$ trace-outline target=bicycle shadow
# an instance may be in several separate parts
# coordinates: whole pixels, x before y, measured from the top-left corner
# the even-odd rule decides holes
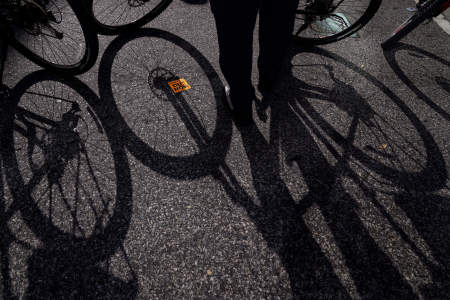
[[[99,78],[100,95],[113,119],[118,120],[114,128],[120,132],[130,152],[147,167],[171,178],[186,180],[211,175],[222,184],[228,195],[234,202],[245,207],[271,247],[279,253],[292,279],[291,281],[297,294],[297,279],[309,282],[310,286],[304,286],[312,295],[317,293],[317,288],[327,291],[329,295],[340,295],[347,299],[346,292],[342,289],[330,265],[315,242],[304,223],[298,224],[294,210],[277,208],[273,202],[273,210],[255,205],[253,200],[235,177],[230,167],[225,162],[225,155],[229,148],[232,131],[231,120],[220,99],[220,93],[223,87],[216,73],[206,58],[187,42],[169,33],[154,29],[142,29],[131,36],[122,36],[113,41],[106,51],[100,65]],[[214,90],[213,97],[216,104],[216,127],[212,132],[206,127],[207,121],[201,122],[190,100],[180,95],[175,95],[167,87],[167,82],[181,77],[188,78],[169,67],[171,60],[165,63],[157,61],[155,66],[147,68],[150,88],[157,86],[161,97],[174,108],[190,136],[201,150],[198,154],[175,157],[159,153],[152,148],[155,145],[147,144],[146,136],[140,136],[134,126],[127,124],[132,120],[125,117],[120,111],[126,112],[125,107],[118,108],[125,99],[120,97],[114,93],[112,84],[119,85],[126,84],[126,91],[138,85],[141,79],[137,78],[138,83],[134,84],[128,72],[120,77],[122,69],[135,70],[124,64],[113,73],[113,67],[121,61],[133,62],[120,51],[134,48],[133,53],[143,53],[136,45],[143,48],[145,43],[138,40],[142,38],[153,38],[155,37],[169,41],[168,50],[172,43],[187,52],[179,55],[190,55],[201,68],[200,73],[208,78],[207,84]],[[288,230],[282,230],[282,240],[297,239],[301,241],[289,250],[289,246],[284,248],[283,242],[278,239],[279,223],[285,220]],[[278,186],[277,176],[272,171],[261,172],[261,176],[272,176],[271,181],[279,189],[272,194],[278,197],[286,197],[282,186]],[[273,152],[260,144],[261,157]],[[323,270],[319,277],[314,276],[319,268]],[[317,257],[312,264],[307,257]],[[256,190],[268,189],[264,186],[258,186]],[[268,162],[264,158],[259,163]],[[140,65],[147,62],[139,60]],[[303,247],[299,245],[312,245],[309,247]],[[131,43],[137,39],[135,46]],[[151,75],[158,72],[158,76]],[[158,122],[153,118],[151,122]],[[141,105],[135,104],[141,109]],[[304,257],[298,254],[303,253]]]
[[[429,194],[446,187],[447,174],[443,157],[434,139],[421,122],[397,96],[374,77],[337,55],[318,48],[302,52],[312,53],[328,58],[335,64],[343,65],[371,83],[402,111],[423,140],[427,159],[425,166],[420,172],[406,171],[401,168],[395,170],[394,165],[384,165],[381,161],[401,160],[395,153],[385,153],[378,151],[373,155],[375,147],[356,148],[353,144],[361,138],[357,124],[364,124],[369,130],[380,129],[380,134],[385,136],[390,133],[380,125],[383,119],[354,87],[338,79],[330,66],[324,66],[333,85],[331,89],[326,89],[317,84],[310,84],[292,76],[283,79],[283,92],[277,93],[277,100],[262,99],[259,115],[265,118],[261,109],[270,108],[270,141],[267,142],[256,126],[240,130],[251,167],[254,185],[262,207],[243,204],[271,247],[276,249],[289,273],[294,299],[359,296],[372,298],[395,299],[402,297],[413,300],[424,286],[412,286],[387,254],[386,248],[379,245],[380,241],[374,239],[373,234],[361,220],[361,201],[369,201],[383,216],[420,258],[425,257],[379,202],[376,189],[371,182],[367,182],[358,170],[350,166],[355,159],[385,179],[389,180],[400,196],[404,193],[415,194],[419,191]],[[343,260],[349,276],[330,276],[338,270],[328,262],[320,259],[321,249],[315,240],[305,234],[308,229],[301,217],[315,204],[321,213],[343,257],[334,257],[335,261]],[[281,178],[280,154],[284,152],[289,165],[297,165],[308,188],[308,194],[297,204],[293,199],[286,184]],[[318,113],[314,101],[331,103],[350,117],[353,121],[345,123],[350,129],[335,128],[330,121],[333,117],[326,118],[327,112]],[[353,180],[365,199],[356,199],[344,184],[344,178]],[[275,224],[282,228],[283,236],[278,240],[273,240]],[[434,253],[437,257],[447,257],[448,244],[445,248]],[[444,244],[427,239],[431,247],[440,249]],[[333,166],[324,152],[331,153],[337,162]],[[444,282],[433,273],[435,287]],[[416,213],[423,209],[420,204],[416,203]],[[409,212],[408,216],[414,221],[416,216]],[[322,82],[328,79],[321,77],[315,82]],[[306,69],[303,75],[314,73]],[[291,58],[299,52],[292,51]],[[428,232],[420,231],[424,236]]]
[[[331,88],[323,88],[291,76],[285,77],[287,93],[271,105],[270,142],[255,126],[241,131],[258,200],[253,199],[241,185],[224,159],[229,146],[232,131],[230,119],[222,108],[219,91],[222,86],[209,62],[189,43],[169,33],[154,29],[143,29],[130,36],[122,36],[113,41],[105,52],[100,65],[99,78],[100,95],[109,110],[108,114],[118,121],[113,127],[121,133],[129,151],[146,166],[159,173],[177,179],[192,179],[211,174],[222,185],[232,201],[244,207],[271,249],[278,254],[289,275],[294,298],[348,298],[357,296],[391,298],[407,297],[416,299],[419,287],[406,279],[406,272],[393,263],[388,248],[379,246],[380,238],[374,239],[373,234],[361,220],[360,206],[367,202],[377,210],[407,243],[417,257],[425,257],[377,198],[381,194],[413,194],[423,191],[431,194],[445,186],[448,176],[442,154],[428,130],[398,96],[375,78],[345,59],[321,49],[314,49],[309,52],[335,62],[333,68],[324,63],[316,66],[325,70],[326,78],[321,79],[332,83]],[[183,153],[180,157],[159,152],[146,136],[140,134],[126,115],[127,99],[135,100],[146,96],[132,93],[134,89],[146,85],[151,87],[145,93],[153,93],[151,101],[162,100],[172,108],[200,151],[193,155]],[[213,131],[207,129],[186,97],[174,94],[162,84],[184,77],[177,69],[176,54],[167,61],[158,61],[154,52],[144,60],[138,59],[136,53],[145,53],[145,39],[159,39],[166,42],[166,48],[179,47],[182,55],[190,55],[200,68],[199,73],[208,76],[207,85],[212,87],[218,116]],[[337,66],[343,66],[366,81],[386,98],[380,105],[392,106],[414,132],[423,147],[418,149],[390,122],[390,115],[384,116],[376,109],[376,104],[367,102],[370,96],[340,78]],[[287,155],[287,164],[298,166],[309,192],[299,201],[293,198],[280,173],[286,166],[279,164],[280,156]],[[334,114],[321,114],[309,98],[331,105],[348,116],[351,121],[337,127],[330,121]],[[333,237],[338,254],[324,250],[325,241],[319,239],[311,227],[311,215],[324,219],[325,229],[314,229]],[[358,144],[361,139],[360,127],[367,131],[376,130],[378,134],[368,143]],[[356,162],[362,165],[363,173],[376,173],[376,180],[369,180],[350,165]],[[343,182],[349,178],[361,192],[359,200]],[[396,150],[390,152],[379,148],[382,142],[389,142],[389,146]],[[424,156],[427,160],[411,168],[408,164],[416,163],[416,157]],[[143,104],[131,105],[131,109],[144,109],[149,100],[145,98]],[[157,117],[135,123],[158,122]],[[139,64],[147,67],[134,71]],[[114,88],[124,86],[123,93]],[[156,65],[148,68],[147,60]],[[412,154],[404,149],[412,147]],[[291,57],[300,52],[293,50]],[[396,139],[403,139],[399,145]],[[421,170],[413,169],[419,165]]]
[[[395,199],[396,203],[405,211],[407,215],[412,221],[414,226],[423,237],[425,241],[430,247],[434,259],[423,258],[433,275],[433,282],[423,287],[423,292],[427,299],[445,299],[450,292],[450,280],[449,276],[450,264],[450,253],[449,255],[450,246],[448,241],[449,235],[449,225],[448,218],[450,210],[449,198],[441,195],[431,194],[416,195],[404,194],[398,194]]]
[[[109,114],[116,120],[114,127],[121,135],[128,150],[144,165],[166,176],[181,179],[193,179],[208,175],[223,161],[228,150],[232,134],[232,122],[221,100],[223,85],[217,73],[206,57],[188,42],[173,34],[159,29],[145,28],[130,34],[119,36],[108,46],[101,60],[99,70],[99,87],[100,97],[109,110]],[[183,93],[174,93],[168,84],[184,78],[193,85],[193,90],[188,89]],[[191,65],[181,65],[184,61],[178,58],[179,55],[188,55],[187,59]],[[204,118],[201,114],[216,111],[210,118]],[[186,142],[181,139],[191,140],[192,145],[185,146]],[[174,135],[178,140],[165,138]],[[168,60],[162,60],[161,57],[172,57]],[[144,53],[139,59],[136,53]],[[186,132],[180,131],[180,127],[186,128]],[[204,83],[200,77],[207,77]],[[158,135],[150,136],[155,131]]]
[[[431,249],[434,260],[427,257],[422,257],[433,274],[434,280],[433,284],[424,287],[424,293],[427,298],[431,299],[446,298],[450,293],[450,279],[448,275],[450,268],[449,243],[447,242],[449,234],[448,223],[446,220],[450,208],[447,197],[437,194],[419,191],[418,193],[401,193],[395,196],[395,201],[405,212]],[[439,73],[434,70],[430,71],[427,67],[431,59],[432,60],[439,63],[448,69],[450,62],[434,54],[415,46],[403,43],[399,43],[399,45],[390,51],[384,51],[384,56],[394,72],[403,83],[421,100],[447,121],[450,120],[450,114],[445,108],[441,107],[437,101],[443,99],[450,94],[450,84],[444,73]],[[412,64],[415,70],[426,69],[427,73],[424,78],[409,78],[407,74],[407,68],[402,68],[399,58],[403,51],[403,58],[409,56],[409,60],[417,60],[423,61],[427,64],[421,68],[419,63]],[[443,98],[432,99],[433,95],[428,95],[422,90],[435,84],[443,93]],[[439,74],[431,78],[433,71]],[[444,190],[448,191],[449,187],[445,185]],[[422,82],[425,77],[429,82]]]
[[[394,264],[387,248],[379,245],[380,241],[390,244],[380,237],[374,238],[373,233],[361,219],[360,206],[367,202],[376,209],[419,258],[425,256],[380,202],[379,195],[416,194],[421,191],[431,194],[445,186],[448,176],[442,154],[428,130],[398,96],[374,77],[341,57],[321,49],[313,49],[308,52],[334,61],[334,68],[325,63],[316,66],[325,70],[326,77],[322,79],[333,84],[329,89],[299,79],[291,75],[284,79],[286,93],[272,103],[266,99],[260,106],[271,108],[270,141],[254,126],[240,131],[251,167],[251,173],[258,200],[253,199],[241,185],[224,159],[231,136],[231,124],[222,107],[219,98],[221,84],[206,59],[189,43],[166,32],[152,29],[144,29],[131,36],[117,38],[107,49],[100,65],[99,84],[101,97],[109,109],[108,114],[119,121],[113,125],[122,135],[130,152],[147,167],[171,178],[190,179],[211,175],[222,185],[232,201],[244,207],[271,249],[278,254],[288,273],[294,298],[334,298],[369,297],[396,298],[403,297],[416,298],[422,286],[406,279],[414,271]],[[158,84],[181,78],[182,74],[156,63],[157,67],[142,69],[148,75],[161,71],[159,76],[142,76],[135,84],[131,82],[130,65],[122,64],[115,70],[125,69],[125,73],[116,73],[118,81],[112,79],[116,56],[122,55],[123,60],[132,63],[135,58],[118,53],[124,49],[137,54],[144,43],[138,39],[155,37],[166,41],[180,48],[194,59],[208,78],[207,84],[213,87],[218,110],[214,134],[209,134],[205,124],[183,96],[172,95],[170,90]],[[141,84],[160,88],[148,92],[160,95],[175,111],[189,135],[201,149],[209,149],[195,154],[182,157],[167,155],[154,149],[147,138],[138,134],[123,114],[123,99],[115,94],[113,84],[126,86],[126,93]],[[297,165],[308,188],[308,193],[299,200],[293,198],[288,187],[280,173],[286,166],[279,163],[281,155],[287,155],[286,165]],[[343,66],[366,81],[386,98],[382,104],[367,103],[370,96],[340,78],[336,66]],[[390,115],[384,116],[375,108],[383,105],[395,107],[396,111],[416,134],[413,138],[420,139],[422,148],[414,148],[411,141],[390,122]],[[320,113],[310,98],[320,101],[343,112],[351,121],[336,126],[331,121],[334,113]],[[377,135],[368,143],[361,144],[361,126],[368,132],[376,129]],[[335,252],[323,248],[329,243],[319,238],[320,234],[333,238]],[[353,181],[360,194],[353,195],[345,180]],[[378,147],[385,141],[395,150],[390,152]],[[314,216],[323,219],[323,223],[314,228]],[[350,166],[356,162],[363,169],[357,170]],[[421,165],[416,156],[427,159]],[[293,50],[291,57],[300,52]],[[145,61],[135,62],[145,65]],[[305,71],[305,75],[315,73]]]
[[[432,96],[426,94],[420,89],[424,86],[418,87],[417,84],[422,83],[423,78],[419,78],[415,80],[408,77],[405,70],[401,67],[398,58],[402,52],[406,52],[409,56],[409,60],[426,59],[431,59],[440,63],[448,69],[450,66],[450,61],[449,61],[434,54],[412,45],[400,43],[393,49],[388,51],[384,51],[384,56],[392,69],[398,77],[418,98],[424,102],[431,108],[448,121],[450,120],[450,111],[443,108],[431,98]],[[450,95],[450,83],[448,78],[449,72],[446,77],[445,74],[440,74],[434,77],[434,83],[445,91],[447,95]],[[418,64],[410,64],[413,65],[416,72],[421,69]],[[425,66],[424,68],[428,71],[426,75],[428,77],[431,72]],[[426,62],[428,66],[430,64]]]
[[[10,262],[8,252],[10,246],[13,241],[12,235],[7,225],[7,220],[6,213],[8,205],[7,205],[5,196],[4,177],[4,172],[3,163],[0,154],[0,257],[1,268],[0,272],[1,274],[0,276],[1,280],[0,289],[0,295],[2,295],[4,299],[14,299],[11,286],[12,287],[10,275]],[[0,126],[0,133],[1,131],[1,124]]]
[[[19,232],[13,232],[9,244],[2,243],[2,247],[8,247],[15,242],[33,253],[27,259],[27,271],[28,283],[26,291],[15,290],[26,298],[108,298],[112,297],[135,298],[138,290],[137,281],[122,245],[130,224],[132,194],[128,163],[119,137],[108,130],[108,118],[97,97],[85,84],[73,77],[59,77],[45,71],[37,71],[23,78],[14,88],[10,98],[3,108],[2,162],[8,171],[6,178],[13,202],[3,214],[2,223],[8,230],[8,222],[22,222],[42,244],[38,248],[25,237],[17,236]],[[102,163],[113,162],[115,174],[110,179],[115,186],[116,198],[104,192],[112,187],[102,177],[102,170],[92,154],[101,151]],[[110,273],[111,258],[118,253],[122,256],[121,261],[126,266],[129,279],[124,279]],[[10,273],[8,252],[2,252],[2,273]],[[6,296],[12,295],[10,277],[4,276]],[[109,160],[101,150],[102,145],[107,145],[113,157]],[[88,145],[90,137],[103,137],[95,145]],[[17,220],[17,211],[22,216],[21,221]]]

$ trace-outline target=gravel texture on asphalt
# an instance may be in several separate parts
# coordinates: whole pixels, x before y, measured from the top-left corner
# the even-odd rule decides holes
[[[375,17],[356,37],[314,49],[291,45],[283,72],[275,91],[264,98],[258,93],[254,106],[255,125],[237,129],[220,97],[225,82],[219,68],[217,37],[208,2],[174,1],[170,7],[143,29],[117,37],[99,36],[100,54],[95,66],[87,73],[77,77],[60,77],[41,70],[10,48],[2,80],[14,91],[4,110],[15,114],[2,114],[0,181],[0,298],[138,299],[446,299],[450,293],[450,183],[449,179],[450,147],[450,38],[435,24],[423,25],[406,37],[398,48],[384,53],[379,45],[408,13],[412,1],[385,1]],[[192,88],[178,94],[172,93],[166,82],[183,78]],[[258,47],[255,30],[255,64]],[[253,81],[259,80],[255,69]]]

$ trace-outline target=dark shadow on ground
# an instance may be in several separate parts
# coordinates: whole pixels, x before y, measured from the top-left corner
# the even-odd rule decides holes
[[[0,156],[0,260],[1,268],[0,273],[1,273],[0,277],[1,281],[0,286],[0,296],[5,299],[15,299],[12,293],[11,285],[10,270],[10,262],[8,252],[10,245],[15,240],[7,225],[8,219],[6,215],[7,209],[7,205],[5,197],[4,176],[4,172],[3,163]],[[1,142],[0,146],[2,146]]]
[[[189,43],[181,38],[168,32],[156,29],[141,29],[130,35],[121,36],[114,40],[106,50],[101,61],[99,71],[99,88],[102,101],[106,105],[116,121],[115,128],[120,132],[128,150],[146,166],[160,173],[174,178],[185,179],[192,179],[207,175],[217,168],[218,164],[223,161],[228,150],[232,132],[232,122],[220,100],[223,89],[223,85],[217,73],[207,59],[194,47]],[[176,120],[166,120],[173,110],[194,141],[198,149],[195,153],[189,153],[176,155],[157,149],[157,145],[152,143],[154,139],[144,140],[142,136],[156,129],[150,128],[140,135],[138,131],[147,130],[146,124],[166,122],[162,128],[162,135],[167,134],[167,138],[178,138],[172,136],[168,129]],[[203,95],[190,94],[189,90],[184,93],[174,94],[167,83],[180,79],[190,71],[193,82],[205,87],[207,92],[211,92],[211,100]],[[125,102],[131,108],[158,111],[164,114],[162,121],[153,117],[150,111],[140,123],[134,120],[125,120],[118,107]],[[202,115],[192,103],[198,100],[205,102],[210,101],[215,108],[216,112],[214,124],[205,129],[205,124],[209,121],[202,119]],[[143,95],[129,96],[133,88],[146,91],[150,102],[138,104]],[[176,51],[179,51],[178,55],[183,55],[194,65],[190,66],[178,65]],[[124,84],[130,91],[122,96],[114,94],[113,88]],[[159,52],[157,43],[148,43],[153,49],[143,47],[147,41],[156,41],[165,43],[166,47]],[[144,56],[137,60],[133,57],[126,57],[139,53],[152,53],[148,58]],[[127,69],[125,75],[112,73],[114,67],[122,70]],[[140,43],[133,47],[133,42]]]
[[[326,89],[317,84],[309,84],[293,76],[282,78],[282,92],[262,100],[259,106],[259,115],[265,120],[264,110],[271,107],[270,141],[266,142],[264,137],[255,126],[240,130],[251,165],[254,185],[262,205],[256,209],[244,204],[268,242],[278,253],[289,273],[294,294],[299,299],[323,297],[323,293],[334,298],[341,298],[345,293],[336,294],[340,287],[336,279],[330,280],[331,269],[320,276],[318,270],[328,264],[319,260],[315,254],[320,252],[313,240],[305,241],[307,229],[301,219],[302,214],[314,203],[318,206],[334,236],[337,244],[344,257],[346,265],[361,297],[379,299],[417,298],[405,279],[393,265],[389,258],[379,247],[360,220],[356,200],[344,189],[343,178],[350,178],[359,186],[365,197],[384,213],[386,218],[399,232],[402,237],[406,236],[377,201],[375,188],[349,166],[355,161],[390,182],[390,186],[401,193],[415,194],[419,191],[427,195],[446,187],[448,176],[444,159],[435,141],[426,128],[402,100],[375,78],[350,62],[332,53],[317,48],[304,51],[292,51],[291,58],[300,53],[313,53],[329,59],[333,65],[343,65],[374,85],[398,107],[415,129],[422,140],[425,148],[426,161],[419,172],[410,172],[396,166],[401,164],[400,158],[393,153],[383,155],[378,159],[366,148],[360,148],[355,145],[359,126],[367,126],[369,134],[375,130],[394,143],[396,139],[405,139],[401,135],[389,137],[385,120],[375,112],[354,87],[340,80],[334,72],[332,65],[318,66],[327,69],[334,88]],[[296,205],[280,177],[280,155],[282,151],[289,160],[289,164],[297,164],[309,189],[308,194]],[[345,131],[338,131],[323,114],[315,110],[314,101],[325,101],[334,105],[350,117],[349,128]],[[440,251],[435,253],[437,257],[447,259],[448,245],[428,239]],[[275,224],[283,224],[283,237],[275,242],[271,242]],[[317,141],[324,145],[338,162],[332,166],[325,157]],[[435,276],[433,286],[439,288],[444,282],[441,277]],[[424,208],[419,200],[414,202],[418,205],[413,211],[420,213]],[[440,219],[434,226],[447,226],[445,220]],[[309,296],[313,291],[320,291],[317,295]],[[410,213],[413,222],[418,218]],[[399,143],[398,148],[409,146]],[[304,273],[309,267],[313,268]],[[419,251],[418,256],[423,257]]]
[[[188,4],[197,5],[203,5],[208,3],[208,0],[181,0],[184,2]]]
[[[275,170],[259,169],[254,164],[252,170],[268,180],[257,181],[262,178],[255,178],[255,182],[260,182],[266,186],[256,186],[265,205],[261,208],[257,206],[239,183],[225,162],[225,155],[228,150],[232,132],[231,120],[220,98],[223,86],[213,68],[203,55],[186,41],[169,33],[153,29],[144,29],[131,36],[122,36],[113,41],[106,51],[100,65],[99,87],[102,99],[111,110],[109,114],[119,121],[115,127],[122,135],[130,152],[146,166],[167,176],[180,179],[192,179],[201,176],[211,175],[222,183],[229,196],[234,202],[246,207],[250,215],[270,245],[282,258],[284,265],[289,271],[295,295],[333,295],[339,298],[349,298],[337,279],[332,267],[313,238],[305,224],[299,220],[298,209],[282,205],[278,201],[271,203],[262,190],[269,190],[272,196],[277,197],[282,201],[287,194],[280,186],[280,179]],[[133,49],[132,41],[142,38],[158,37],[180,47],[185,53],[179,54],[192,56],[201,68],[200,75],[208,78],[207,84],[213,89],[217,110],[216,128],[209,138],[203,123],[199,121],[190,103],[182,96],[175,95],[162,85],[182,75],[173,71],[157,58],[158,64],[146,71],[151,75],[157,70],[161,71],[159,76],[149,76],[151,89],[159,86],[158,90],[172,105],[195,142],[201,150],[199,155],[181,157],[173,157],[159,153],[136,134],[128,124],[133,122],[120,114],[116,106],[126,100],[114,96],[112,83],[118,85],[122,83],[129,87],[125,90],[133,89],[133,83],[126,77],[118,83],[110,77],[121,78],[112,73],[113,66],[121,62],[113,60],[119,56],[122,61],[133,62],[120,53],[121,49]],[[260,163],[271,165],[275,153],[265,145],[257,145]],[[118,70],[125,66],[129,71],[135,69],[123,64]],[[145,50],[135,48],[133,52],[139,53]],[[283,221],[281,236],[277,234]],[[286,240],[292,240],[296,243],[286,244]],[[149,120],[154,123],[159,120]],[[276,190],[270,189],[276,186]],[[171,48],[170,43],[167,49]]]
[[[220,101],[221,84],[217,79],[217,75],[206,59],[189,43],[169,33],[153,29],[144,29],[131,36],[118,37],[106,50],[100,66],[99,82],[101,98],[109,110],[108,114],[118,121],[113,127],[120,132],[130,152],[146,166],[164,175],[179,179],[190,179],[211,175],[222,184],[231,200],[244,208],[272,250],[277,253],[289,275],[294,299],[316,299],[321,298],[348,299],[355,296],[372,299],[417,299],[412,288],[362,222],[357,201],[370,201],[422,259],[420,251],[378,202],[377,194],[410,195],[420,192],[430,195],[445,187],[448,176],[443,156],[433,137],[417,117],[398,96],[370,74],[341,57],[319,48],[307,50],[291,49],[290,55],[310,53],[327,59],[329,63],[316,65],[327,74],[326,80],[332,83],[331,89],[309,83],[291,75],[284,77],[282,91],[257,103],[260,118],[269,120],[268,112],[270,108],[270,137],[268,142],[256,125],[240,129],[247,157],[250,162],[253,185],[257,194],[257,202],[249,195],[224,160],[231,137],[231,123]],[[210,135],[185,97],[174,95],[163,85],[183,75],[168,68],[156,58],[155,67],[147,68],[141,83],[150,86],[149,92],[169,103],[200,150],[199,154],[187,156],[173,156],[156,151],[150,143],[143,140],[129,124],[134,120],[125,119],[117,107],[123,99],[114,96],[113,85],[124,85],[126,92],[136,87],[126,75],[118,82],[111,79],[116,56],[123,49],[133,49],[132,41],[147,38],[157,38],[167,41],[169,46],[180,47],[181,54],[193,57],[201,69],[199,74],[208,77],[207,85],[213,87],[217,109],[214,134]],[[340,79],[339,67],[355,73],[358,78],[368,82],[396,108],[403,121],[408,122],[425,149],[414,150],[427,160],[422,164],[417,163],[418,170],[411,171],[401,159],[409,159],[410,163],[416,163],[416,153],[408,153],[405,148],[412,147],[411,142],[367,101],[361,90]],[[304,218],[312,210],[321,214],[340,252],[348,274],[340,273],[324,252],[323,247]],[[294,199],[281,175],[285,163],[298,168],[308,188],[307,194],[299,201]],[[312,103],[311,99],[324,102],[345,113],[350,121],[345,129],[335,127]],[[362,146],[358,144],[361,127],[388,142],[397,152],[388,152],[370,145]],[[390,187],[388,192],[376,186],[354,168],[355,164],[366,173],[374,173],[379,184]],[[348,191],[345,180],[351,180],[362,192],[362,199]],[[323,148],[334,156],[335,163],[331,163]],[[134,61],[130,56],[122,58],[129,63]],[[434,285],[439,285],[440,280],[436,275]],[[126,63],[119,68],[129,68]],[[149,123],[159,121],[151,118]]]
[[[450,75],[448,71],[450,68],[450,61],[447,60],[415,46],[402,43],[400,43],[393,49],[384,51],[384,56],[394,72],[399,78],[411,91],[415,93],[417,97],[426,103],[427,105],[438,113],[449,122],[450,120],[450,112],[444,109],[433,99],[434,95],[428,95],[424,93],[418,85],[423,84],[419,79],[414,80],[407,76],[397,60],[398,56],[402,53],[409,56],[411,62],[410,65],[413,66],[415,71],[420,67],[413,61],[428,59],[438,62],[447,67],[447,75]],[[444,76],[446,74],[439,74],[442,76],[435,76],[435,84],[446,92],[447,96],[450,95],[450,87],[449,78]]]
[[[450,198],[427,193],[422,193],[411,194],[405,193],[396,195],[395,201],[406,213],[412,222],[414,226],[424,239],[431,249],[433,256],[437,261],[433,262],[428,259],[424,256],[421,258],[427,265],[433,276],[433,283],[423,287],[423,292],[427,299],[446,299],[450,293],[450,202]],[[448,187],[444,190],[450,190]]]
[[[130,172],[125,151],[119,137],[110,128],[108,117],[98,98],[85,84],[73,77],[59,77],[44,71],[38,71],[22,79],[11,92],[11,96],[3,107],[2,117],[3,131],[1,135],[2,147],[1,151],[3,167],[7,170],[6,181],[13,197],[13,203],[6,210],[2,201],[2,233],[9,233],[7,223],[19,211],[23,220],[43,245],[36,250],[18,237],[11,235],[2,237],[2,274],[9,274],[8,253],[5,248],[15,241],[33,252],[28,261],[28,286],[24,296],[28,299],[86,299],[135,298],[138,290],[137,281],[122,245],[128,230],[132,208],[132,196]],[[110,258],[117,253],[121,253],[130,275],[126,281],[109,274]],[[3,276],[4,294],[9,300],[11,294],[9,276]],[[100,155],[92,155],[98,149]],[[3,243],[3,239],[10,243]]]

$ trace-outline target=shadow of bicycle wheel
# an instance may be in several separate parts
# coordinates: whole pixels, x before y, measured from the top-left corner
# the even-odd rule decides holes
[[[57,298],[71,297],[82,298],[114,297],[120,295],[126,298],[135,298],[137,291],[137,282],[133,275],[132,269],[128,268],[129,278],[125,280],[108,273],[108,260],[119,251],[123,253],[125,265],[127,260],[122,244],[128,231],[132,209],[132,197],[131,180],[127,157],[119,136],[107,128],[108,118],[97,96],[81,81],[72,77],[59,77],[45,71],[38,71],[27,76],[14,87],[11,97],[3,108],[2,160],[7,171],[6,180],[14,201],[8,209],[6,223],[19,211],[24,222],[43,245],[38,249],[28,246],[33,253],[28,259],[28,287],[25,293],[26,297]]]
[[[99,71],[99,88],[102,101],[116,121],[114,128],[119,131],[129,151],[146,166],[166,176],[182,179],[193,179],[210,174],[224,159],[228,149],[232,133],[232,122],[221,100],[223,85],[217,73],[205,57],[189,43],[176,35],[157,29],[141,29],[131,34],[120,36],[111,43],[106,50],[101,61]],[[186,80],[190,87],[183,92],[177,93],[170,89],[169,84],[178,80]]]
[[[449,69],[450,67],[450,61],[415,46],[401,43],[397,44],[399,45],[390,51],[384,51],[384,56],[394,72],[403,83],[421,100],[440,115],[448,121],[450,120],[450,111],[444,107],[441,106],[440,101],[450,94],[449,83],[448,79],[450,75]],[[435,85],[447,93],[440,96],[433,91],[424,92],[423,89]],[[444,67],[438,69],[434,68],[431,70],[428,66],[430,63],[430,59]],[[413,66],[414,78],[407,75]],[[409,60],[407,66],[404,61],[405,58]],[[432,74],[436,74],[433,78],[429,78]],[[428,94],[431,92],[435,94]],[[398,60],[404,58],[400,61]]]

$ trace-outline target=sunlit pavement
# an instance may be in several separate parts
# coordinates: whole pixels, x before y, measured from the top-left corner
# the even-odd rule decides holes
[[[100,56],[91,71],[78,77],[63,78],[44,72],[10,48],[2,81],[17,95],[10,103],[52,121],[39,126],[40,119],[19,110],[14,125],[3,124],[0,193],[1,272],[0,298],[59,298],[226,299],[446,299],[450,293],[450,201],[449,182],[450,99],[449,36],[434,22],[416,29],[393,51],[383,52],[379,45],[409,13],[407,9],[414,1],[385,1],[373,20],[356,37],[318,48],[306,49],[294,44],[288,54],[290,60],[274,93],[262,100],[259,94],[254,109],[255,126],[237,129],[220,99],[224,81],[220,72],[215,27],[208,5],[175,1],[161,16],[143,29],[118,38],[100,36]],[[165,83],[184,78],[191,88],[175,95]]]

